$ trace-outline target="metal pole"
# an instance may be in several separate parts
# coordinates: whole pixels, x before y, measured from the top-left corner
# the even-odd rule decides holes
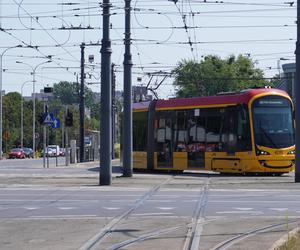
[[[23,98],[22,89],[21,92],[21,119],[20,123],[22,124],[20,124],[21,130],[21,148],[23,148],[23,112],[24,114],[23,109]]]
[[[2,147],[3,145],[3,141],[2,137],[3,133],[3,121],[2,116],[3,118],[3,111],[2,113],[3,109],[2,104],[3,104],[2,91],[2,70],[3,72],[2,65],[3,57],[4,51],[1,55],[0,60],[0,160],[2,160],[3,154],[2,156],[3,151]]]
[[[16,46],[10,47],[4,50],[0,55],[0,160],[2,160],[3,156],[3,101],[2,90],[3,86],[2,81],[3,63],[3,57],[4,55],[9,49],[22,47],[22,45],[18,45]]]
[[[34,159],[35,157],[36,146],[35,143],[35,132],[36,114],[36,110],[35,103],[36,105],[35,84],[35,73],[38,67],[46,63],[49,63],[53,61],[49,60],[44,62],[43,62],[39,64],[34,67],[33,67],[29,64],[20,61],[16,61],[16,63],[24,64],[28,66],[32,69],[33,81],[33,95],[32,93],[33,99],[33,111],[32,128],[32,147],[34,154]]]
[[[100,185],[111,185],[112,180],[111,143],[111,95],[111,54],[112,52],[111,47],[111,43],[109,34],[110,24],[110,0],[103,0],[102,7],[103,5],[103,34],[101,51],[101,99],[100,126],[101,130],[100,137],[100,169],[99,173]]]
[[[115,64],[112,63],[111,68],[111,75],[112,81],[111,79],[112,85],[112,95],[111,93],[112,99],[112,159],[115,159],[115,151],[114,147],[115,141],[115,106],[116,108],[115,101],[115,75],[114,68]]]
[[[21,118],[20,122],[21,136],[21,147],[22,149],[24,145],[23,140],[24,142],[24,107],[23,92],[23,88],[26,83],[30,82],[32,81],[26,81],[22,84],[21,89]]]
[[[299,102],[300,105],[300,39],[300,0],[297,0],[297,31],[296,52],[295,50],[296,58],[296,74],[295,89],[296,87],[295,94],[295,100],[296,130],[296,148],[295,163],[296,161],[295,168],[295,182],[300,182],[300,125],[300,107],[298,108],[297,106]]]
[[[80,45],[81,51],[81,70],[80,89],[80,105],[79,103],[80,111],[80,136],[79,140],[80,146],[80,162],[84,162],[84,152],[85,154],[84,145],[84,114],[85,116],[84,107],[84,55],[85,43],[83,43]]]
[[[33,112],[32,129],[32,146],[33,144],[32,148],[34,153],[34,158],[36,157],[36,153],[35,140],[35,116],[36,112],[35,107],[35,97],[36,99],[35,94],[35,69],[37,68],[34,69],[32,75],[33,73]]]
[[[45,169],[46,165],[46,152],[47,154],[46,150],[49,151],[45,148],[47,148],[46,143],[46,126],[47,125],[43,124],[43,153],[44,151],[43,156],[43,166]],[[47,113],[48,111],[47,107],[44,101],[44,113]]]
[[[133,172],[132,167],[132,93],[132,71],[131,73],[132,65],[132,58],[130,50],[130,45],[131,41],[130,34],[131,36],[130,29],[130,16],[131,8],[130,6],[131,0],[125,0],[125,38],[124,43],[125,43],[124,66],[124,110],[123,115],[124,113],[123,137],[123,177],[131,177]]]

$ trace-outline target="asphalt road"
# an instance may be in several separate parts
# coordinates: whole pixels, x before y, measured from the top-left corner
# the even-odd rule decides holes
[[[49,165],[52,167],[44,169],[41,164],[41,160],[27,160],[5,160],[0,162],[0,249],[170,249],[269,249],[279,238],[298,225],[300,221],[300,184],[294,183],[293,174],[277,177],[222,176],[214,173],[202,172],[189,172],[181,175],[136,173],[132,178],[117,178],[121,175],[118,161],[114,161],[113,186],[99,186],[99,162],[64,166]]]

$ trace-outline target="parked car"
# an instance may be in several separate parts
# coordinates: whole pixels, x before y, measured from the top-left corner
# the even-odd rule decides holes
[[[57,145],[49,145],[46,147],[54,152],[54,156],[57,156],[55,155],[59,156],[60,154],[60,147]]]
[[[11,149],[8,155],[9,157],[9,159],[19,158],[20,159],[24,159],[26,157],[24,152],[23,149],[19,148],[15,148]]]
[[[59,155],[60,156],[65,156],[65,148],[60,148]]]
[[[32,149],[30,148],[24,147],[22,148],[27,159],[28,158],[34,158],[34,153]]]
[[[42,158],[44,155],[44,153],[46,157],[53,157],[57,154],[56,153],[53,148],[46,147],[46,154],[45,154],[43,149],[41,153]]]

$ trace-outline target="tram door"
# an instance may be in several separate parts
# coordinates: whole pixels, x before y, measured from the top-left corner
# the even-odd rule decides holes
[[[202,113],[204,112],[199,109],[193,109],[195,110],[191,110],[189,117],[188,124],[188,136],[189,134],[188,141],[188,167],[191,168],[204,168],[205,166],[205,126],[206,120]],[[200,115],[201,112],[201,117]]]
[[[172,130],[172,120],[171,113],[166,111],[162,111],[157,114],[156,121],[156,147],[155,151],[157,152],[157,167],[163,167],[172,168],[173,164],[172,157],[173,159]]]

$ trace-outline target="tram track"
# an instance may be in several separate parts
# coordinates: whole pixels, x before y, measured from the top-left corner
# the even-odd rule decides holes
[[[117,234],[120,228],[126,224],[129,225],[132,223],[130,218],[134,215],[134,211],[141,207],[148,200],[155,196],[160,189],[174,179],[175,175],[173,175],[154,186],[147,191],[138,199],[125,211],[120,215],[111,219],[100,231],[82,245],[79,249],[81,250],[104,249],[114,250],[121,249],[131,246],[135,249],[142,248],[147,241],[151,239],[167,238],[175,234],[179,235],[184,239],[179,246],[178,244],[178,250],[182,246],[181,250],[195,250],[199,249],[202,239],[202,232],[205,226],[215,221],[219,221],[220,218],[205,219],[205,211],[208,203],[208,199],[211,179],[207,175],[207,177],[199,190],[197,202],[194,209],[193,215],[187,221],[180,223],[163,225],[162,227],[157,226],[153,226],[147,229],[140,229],[140,234],[133,236],[117,240]],[[243,244],[243,241],[251,237],[257,237],[265,233],[270,233],[277,229],[284,230],[287,224],[291,225],[299,223],[295,220],[290,220],[285,222],[274,224],[268,224],[254,229],[244,230],[236,235],[225,240],[217,242],[208,248],[212,250],[223,250],[230,249],[237,244]]]
[[[206,204],[207,206],[207,201],[209,189],[209,184],[210,182],[209,175],[200,193],[200,199],[198,200],[196,208],[193,214],[192,221],[188,229],[188,231],[184,245],[183,250],[198,250],[200,243],[200,239],[203,228],[203,224],[205,224],[205,219],[204,215]]]
[[[224,250],[228,249],[234,245],[250,237],[252,237],[260,234],[263,233],[269,232],[274,229],[282,227],[286,227],[287,223],[290,224],[288,225],[294,224],[298,225],[298,221],[293,221],[295,220],[286,222],[283,223],[273,224],[258,228],[251,230],[228,239],[216,245],[212,250]]]
[[[81,250],[89,250],[94,249],[94,247],[98,244],[107,236],[111,233],[112,233],[114,228],[115,228],[128,218],[130,215],[132,213],[138,208],[143,205],[145,201],[149,199],[152,196],[164,185],[171,181],[174,177],[175,176],[170,176],[170,177],[166,179],[160,183],[154,186],[139,199],[128,209],[120,215],[114,218],[103,228],[95,235],[79,248]]]

